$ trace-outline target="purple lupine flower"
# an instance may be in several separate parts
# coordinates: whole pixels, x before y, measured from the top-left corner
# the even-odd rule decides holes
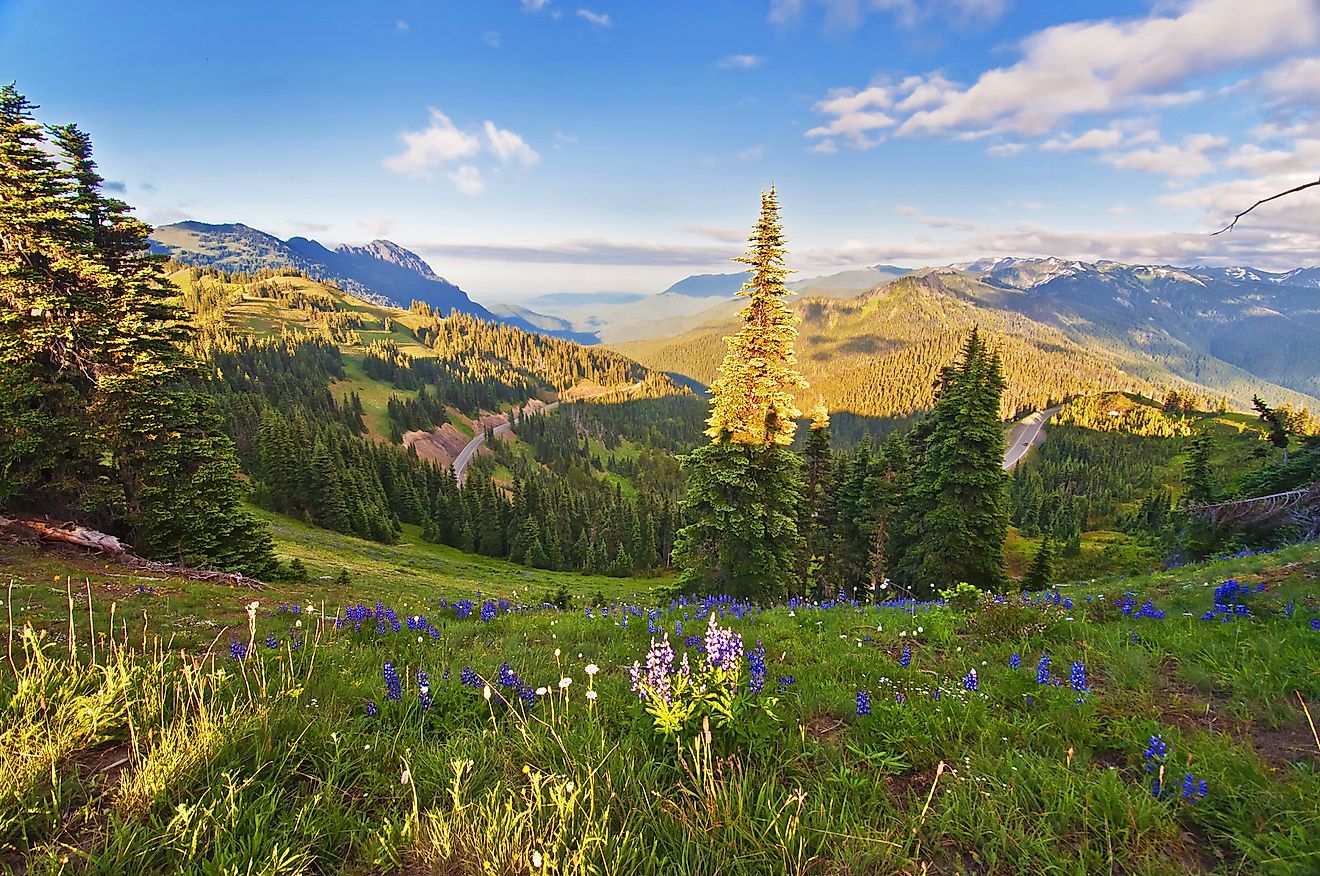
[[[716,669],[735,670],[740,664],[743,651],[743,642],[738,633],[728,628],[721,628],[717,623],[713,612],[709,620],[705,636],[706,658],[709,666]]]
[[[906,668],[910,666],[912,656],[912,652],[909,645],[905,644],[902,650],[899,661],[899,666]]]
[[[638,694],[639,699],[655,698],[670,704],[672,700],[672,686],[670,677],[673,673],[674,655],[666,634],[660,641],[653,639],[647,655],[645,669],[636,661],[630,669],[631,689]]]

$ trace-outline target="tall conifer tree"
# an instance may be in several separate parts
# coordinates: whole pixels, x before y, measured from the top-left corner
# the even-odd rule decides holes
[[[800,412],[793,403],[794,392],[807,386],[796,369],[794,317],[784,300],[787,295],[784,239],[775,188],[763,193],[761,215],[750,237],[747,255],[736,260],[751,267],[751,276],[738,293],[750,300],[740,313],[744,325],[729,341],[719,378],[712,386],[712,409],[706,433],[712,441],[685,458],[689,484],[683,507],[693,522],[677,534],[673,560],[682,568],[678,586],[690,589],[712,589],[742,597],[782,596],[797,573],[803,546],[797,520],[802,491],[801,458],[790,449]]]
[[[960,361],[942,372],[942,387],[926,429],[919,430],[924,439],[903,518],[904,531],[895,541],[904,547],[896,569],[899,582],[914,592],[927,594],[965,581],[985,589],[997,589],[1005,583],[1003,547],[1009,525],[1008,478],[1002,469],[1005,441],[998,410],[1005,383],[998,354],[989,350],[975,328],[963,347]]]
[[[34,121],[33,106],[11,85],[0,88],[0,504],[77,519],[126,537],[142,553],[192,565],[212,565],[256,575],[270,572],[274,562],[269,535],[242,511],[237,458],[209,399],[188,388],[195,365],[182,349],[186,329],[157,257],[146,255],[149,227],[131,217],[125,203],[103,196],[89,137],[73,125],[43,129]]]

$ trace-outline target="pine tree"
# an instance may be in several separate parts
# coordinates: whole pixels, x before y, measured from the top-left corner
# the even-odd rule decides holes
[[[989,350],[975,328],[965,344],[959,362],[943,371],[941,392],[929,417],[929,425],[904,515],[905,537],[899,540],[905,550],[897,559],[897,580],[913,592],[928,593],[965,581],[988,591],[1000,588],[1005,582],[1003,547],[1009,524],[1008,479],[1002,469],[1005,441],[999,414],[1004,382],[999,356]]]
[[[787,294],[784,241],[774,187],[762,195],[761,216],[751,235],[747,255],[736,260],[751,267],[751,277],[738,293],[750,300],[740,313],[744,325],[729,341],[719,379],[711,386],[712,408],[706,433],[712,441],[685,457],[689,485],[683,507],[692,523],[677,534],[673,556],[680,569],[679,588],[713,590],[741,597],[773,597],[783,595],[796,574],[804,543],[798,529],[798,505],[802,494],[801,458],[789,449],[800,413],[793,403],[793,392],[807,386],[796,370],[794,317],[783,300]]]
[[[1032,564],[1022,582],[1024,589],[1031,590],[1042,590],[1049,587],[1054,573],[1054,547],[1050,537],[1046,536],[1043,540]]]

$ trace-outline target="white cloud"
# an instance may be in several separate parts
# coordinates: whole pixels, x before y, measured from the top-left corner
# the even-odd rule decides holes
[[[1261,78],[1261,84],[1271,92],[1282,97],[1295,98],[1320,98],[1320,56],[1287,61],[1266,72]]]
[[[738,155],[739,160],[757,160],[763,157],[765,152],[765,147],[759,144],[742,151]]]
[[[400,19],[395,22],[395,26],[397,31],[402,32],[407,32],[410,28],[409,23],[405,20]]]
[[[460,129],[451,119],[438,109],[430,108],[430,125],[421,131],[403,132],[400,136],[406,147],[402,153],[385,158],[383,164],[389,171],[420,179],[432,179],[440,168],[456,164],[482,153],[482,139],[478,134]],[[516,163],[529,167],[540,162],[540,155],[515,132],[498,127],[494,122],[488,120],[483,123],[485,150],[503,164]],[[445,175],[463,195],[475,196],[484,192],[485,184],[479,167],[470,163],[463,164]]]
[[[481,195],[485,190],[485,185],[479,169],[472,165],[462,165],[447,175],[458,191],[465,196],[473,197]]]
[[[1113,128],[1107,129],[1091,129],[1082,134],[1075,137],[1065,134],[1045,142],[1040,147],[1047,151],[1058,151],[1071,152],[1083,150],[1101,150],[1113,148],[1123,141],[1123,132]]]
[[[870,149],[883,140],[868,136],[868,132],[895,125],[895,119],[881,110],[891,107],[893,103],[893,90],[886,85],[873,85],[860,91],[849,89],[835,89],[813,107],[820,113],[835,117],[827,124],[811,128],[804,135],[809,138],[843,137],[845,145],[855,149]]]
[[[519,135],[511,131],[499,128],[492,122],[488,120],[483,124],[489,150],[503,163],[516,161],[527,167],[539,163],[541,157]]]
[[[761,65],[765,60],[763,56],[751,54],[735,54],[723,57],[716,62],[716,66],[727,69],[750,69]]]
[[[1016,156],[1026,149],[1025,144],[1019,143],[1003,143],[990,146],[986,150],[987,154],[993,157],[1004,158],[1010,158]]]
[[[1215,169],[1215,164],[1205,153],[1221,149],[1229,143],[1226,137],[1203,133],[1185,136],[1180,144],[1168,144],[1157,147],[1104,155],[1100,160],[1117,168],[1155,173],[1177,178],[1191,178],[1204,175]]]
[[[941,104],[958,86],[937,73],[927,77],[915,76],[909,77],[900,82],[899,91],[907,94],[895,107],[899,112],[910,112],[934,104]]]
[[[501,41],[501,36],[499,32],[493,31],[485,31],[482,37],[484,43],[491,48],[499,48]]]
[[[1192,99],[1187,84],[1192,77],[1271,57],[1315,42],[1320,33],[1320,5],[1313,0],[1253,0],[1247,15],[1240,0],[1189,0],[1175,7],[1160,3],[1150,15],[1133,19],[1115,18],[1058,25],[1029,35],[1021,44],[1022,57],[1016,64],[986,71],[970,87],[946,90],[938,102],[909,116],[898,130],[902,135],[942,134],[971,129],[1008,130],[1031,136],[1046,134],[1061,121],[1075,115],[1114,112],[1133,106],[1163,106]]]
[[[813,145],[809,151],[815,154],[835,154],[838,150],[836,143],[833,139],[824,139]]]
[[[580,8],[576,10],[576,15],[588,22],[592,26],[604,28],[609,28],[612,23],[609,15],[605,13],[598,13],[585,8]]]
[[[549,0],[521,0],[521,10],[528,13],[537,13],[546,9],[549,5]]]
[[[406,147],[403,153],[386,158],[383,166],[394,172],[415,177],[430,178],[437,167],[456,160],[473,156],[481,150],[480,142],[476,136],[458,129],[444,113],[437,109],[430,108],[431,122],[425,130],[410,132],[403,132],[400,136]]]

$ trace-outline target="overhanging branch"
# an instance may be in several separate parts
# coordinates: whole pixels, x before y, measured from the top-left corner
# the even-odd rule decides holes
[[[1253,210],[1260,205],[1294,193],[1316,186],[1320,186],[1320,179],[1303,184],[1263,199],[1259,200],[1245,210],[1235,215],[1232,221],[1224,228],[1212,233],[1212,236],[1224,233],[1233,229],[1238,220]]]

